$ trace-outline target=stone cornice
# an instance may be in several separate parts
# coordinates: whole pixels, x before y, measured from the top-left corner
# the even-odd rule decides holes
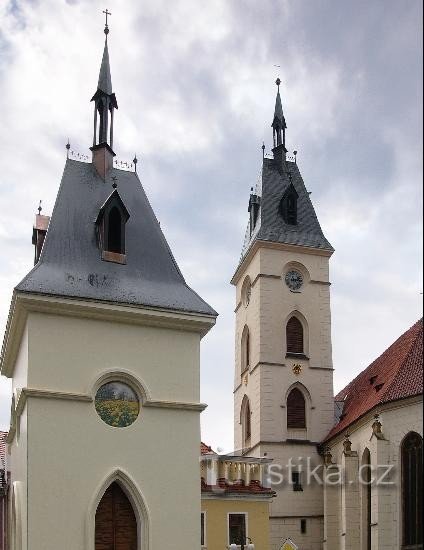
[[[255,240],[248,252],[237,268],[231,280],[231,284],[236,285],[240,279],[244,272],[246,267],[260,248],[264,248],[287,251],[297,253],[301,253],[329,257],[333,254],[333,250],[327,250],[290,244],[259,240]]]
[[[12,425],[7,436],[7,444],[13,441],[16,431],[16,425],[25,408],[27,402],[29,398],[34,398],[67,400],[88,403],[93,403],[94,399],[92,395],[87,393],[63,392],[59,391],[25,387],[19,390],[15,409],[12,413],[13,420]],[[190,411],[201,412],[207,408],[206,404],[201,403],[155,400],[149,398],[142,402],[142,408],[146,407],[183,410]]]
[[[0,373],[10,378],[13,374],[14,365],[29,312],[42,313],[92,319],[113,322],[153,326],[194,332],[198,333],[203,337],[215,323],[215,318],[211,316],[193,313],[159,309],[137,306],[124,305],[113,303],[93,301],[25,293],[20,293],[15,291],[13,296],[0,359]]]

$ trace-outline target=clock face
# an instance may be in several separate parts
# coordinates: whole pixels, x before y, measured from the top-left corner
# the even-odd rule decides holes
[[[289,271],[288,271],[285,277],[285,281],[288,287],[292,290],[299,290],[301,287],[303,283],[303,279],[302,274],[295,270],[291,270]]]

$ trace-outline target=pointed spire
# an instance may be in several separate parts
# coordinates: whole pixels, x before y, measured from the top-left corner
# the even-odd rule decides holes
[[[99,74],[98,85],[98,89],[108,95],[112,95],[112,83],[111,78],[109,57],[107,39],[107,34],[106,36],[104,48],[102,60]]]
[[[273,135],[274,148],[273,150],[274,154],[274,158],[279,159],[279,160],[283,158],[283,153],[287,152],[285,145],[285,131],[287,127],[283,111],[280,93],[280,87],[281,81],[278,77],[276,81],[277,89],[277,93],[274,114],[273,123],[272,121]]]
[[[91,148],[93,155],[93,162],[99,175],[104,179],[107,173],[113,166],[113,158],[115,154],[113,150],[114,126],[114,109],[118,108],[116,97],[112,90],[112,86],[108,46],[108,38],[109,30],[107,18],[111,13],[107,10],[103,12],[106,16],[106,21],[104,31],[106,37],[104,47],[97,88],[96,92],[91,100],[94,104],[93,144]]]
[[[280,79],[278,77],[276,81],[276,82],[278,89],[276,99],[274,115],[274,119],[278,119],[281,123],[283,123],[284,117],[281,99],[279,87],[281,83]]]

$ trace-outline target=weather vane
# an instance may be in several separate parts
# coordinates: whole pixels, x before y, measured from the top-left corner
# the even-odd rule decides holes
[[[42,209],[42,200],[39,201],[38,211],[39,215],[41,215]]]

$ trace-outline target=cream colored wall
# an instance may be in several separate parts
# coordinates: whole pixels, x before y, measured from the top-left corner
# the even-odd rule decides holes
[[[18,465],[28,463],[28,485],[23,495],[28,497],[28,548],[24,543],[24,550],[91,550],[96,504],[105,481],[114,471],[119,470],[118,479],[127,477],[132,481],[123,487],[129,493],[139,491],[149,519],[149,544],[141,545],[141,550],[171,547],[175,550],[185,550],[199,547],[200,480],[198,456],[200,436],[199,411],[170,408],[144,407],[135,423],[127,428],[111,428],[99,418],[91,401],[29,396],[21,418],[21,440],[24,423],[28,417],[28,445],[26,454],[13,442],[11,459],[14,476],[25,478]],[[103,374],[117,370],[125,372],[144,386],[151,400],[199,403],[199,356],[200,334],[195,332],[29,312],[28,322],[29,354],[28,387],[52,391],[94,395],[96,380]],[[17,366],[15,385],[25,381]],[[25,537],[26,521],[23,517],[23,529]]]
[[[285,427],[285,400],[287,392],[293,384],[302,384],[310,395],[308,403],[309,417],[307,439],[318,442],[331,430],[334,415],[331,340],[331,324],[328,261],[328,257],[289,251],[265,248],[258,251],[237,284],[235,395],[235,447],[240,448],[242,444],[240,418],[240,408],[244,394],[250,398],[252,407],[252,445],[261,441],[279,441],[294,434],[287,434]],[[305,332],[308,342],[306,351],[309,359],[286,358],[285,325],[293,311],[298,311],[306,320],[308,328]],[[251,353],[251,371],[247,377],[248,383],[240,378],[241,364],[240,342],[243,329],[246,323],[250,329]],[[291,292],[282,279],[289,266],[297,263],[304,274],[305,282],[300,292]],[[241,288],[247,275],[253,283],[250,303],[246,308],[241,302]],[[303,372],[297,377],[292,370],[293,364],[300,364]]]
[[[273,458],[273,469],[277,465],[285,466],[290,457],[308,456],[315,465],[322,461],[317,454],[316,444],[322,440],[332,427],[334,415],[329,270],[329,257],[318,251],[305,251],[302,247],[260,246],[237,280],[236,289],[236,352],[234,410],[235,448],[242,448],[242,427],[240,421],[240,409],[244,395],[249,398],[252,412],[251,454]],[[291,536],[296,543],[309,550],[318,550],[322,548],[323,528],[323,488],[315,484],[297,493],[285,488],[279,490],[271,506],[272,550],[278,549],[285,537]],[[287,430],[286,413],[286,396],[294,385],[301,389],[306,399],[307,430]],[[286,357],[286,323],[293,312],[297,312],[305,327],[305,352],[308,359]],[[251,359],[250,372],[241,379],[241,363],[240,342],[243,329],[246,323],[250,329]],[[291,292],[284,281],[284,276],[290,268],[299,269],[303,274],[304,282],[300,292]],[[242,302],[242,286],[247,275],[253,283],[250,304],[246,307]],[[311,526],[306,535],[300,535],[300,520],[303,516]],[[308,440],[310,444],[293,444],[286,439]],[[300,375],[293,374],[294,363],[302,367]]]
[[[12,444],[9,445],[8,466],[11,472],[11,485],[12,489],[9,500],[9,519],[15,514],[17,527],[21,531],[20,536],[20,540],[22,549],[27,548],[27,535],[25,527],[27,522],[27,502],[25,498],[27,490],[27,460],[26,460],[28,449],[27,443],[28,431],[27,409],[25,409],[19,418],[15,418],[15,424],[16,434]],[[28,324],[25,327],[20,344],[15,366],[15,375],[12,381],[12,390],[15,404],[17,401],[19,390],[27,385],[28,348],[29,344],[28,337]],[[9,521],[9,540],[13,541],[12,525]],[[17,543],[15,548],[11,548],[11,550],[20,550],[19,545]],[[15,507],[15,513],[11,508]]]
[[[215,498],[217,499],[202,498],[201,508],[206,514],[206,544],[203,548],[210,550],[225,550],[228,545],[228,514],[233,513],[247,513],[247,534],[252,540],[255,545],[255,550],[269,550],[269,505],[268,501],[254,501],[246,499],[229,499]]]
[[[111,370],[123,370],[136,374],[138,379],[144,381],[153,399],[198,402],[200,395],[199,349],[199,335],[194,332],[186,332],[164,328],[134,325],[70,317],[57,317],[53,315],[31,313],[29,317],[30,333],[30,368],[28,376],[28,384],[32,387],[56,390],[62,388],[70,392],[91,392],[94,382],[103,374]]]
[[[375,467],[386,464],[393,468],[388,479],[393,485],[372,485],[372,550],[397,550],[401,544],[401,513],[400,474],[401,470],[400,457],[400,448],[402,440],[411,430],[423,435],[423,413],[421,397],[384,405],[379,411],[385,440],[380,440],[372,435],[373,413],[369,414],[353,426],[349,427],[349,439],[352,443],[352,451],[357,455],[356,466],[360,467],[364,451],[368,448],[371,455],[371,464]],[[331,527],[340,544],[346,535],[342,537],[342,533],[357,527],[347,524],[346,519],[346,509],[342,507],[341,514],[334,506],[341,501],[341,487],[339,489],[340,500],[335,498],[326,515],[326,521],[331,523]],[[343,434],[331,443],[330,448],[335,463],[343,464]],[[355,513],[357,518],[361,518],[361,500],[360,495],[353,502],[357,509]],[[359,547],[348,544],[343,546],[348,550]],[[383,468],[373,470],[378,474],[383,474]],[[327,550],[337,550],[329,546]]]

